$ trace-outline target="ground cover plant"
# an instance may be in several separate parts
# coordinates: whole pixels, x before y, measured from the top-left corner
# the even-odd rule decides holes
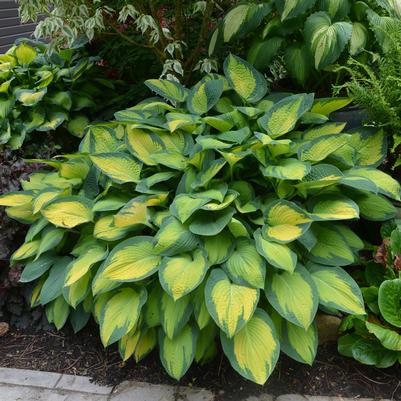
[[[210,43],[209,51],[210,55],[219,53],[222,44],[232,43],[238,46],[246,42],[247,59],[257,68],[264,71],[270,66],[278,77],[288,75],[292,78],[293,83],[310,89],[327,91],[331,84],[346,81],[346,74],[332,73],[334,64],[345,64],[349,55],[356,57],[363,63],[368,61],[363,49],[371,50],[380,45],[386,46],[388,41],[382,32],[383,26],[395,26],[399,24],[400,10],[398,1],[373,1],[369,2],[344,0],[285,0],[283,1],[247,2],[238,5],[229,11],[214,33]]]
[[[401,337],[400,332],[401,322],[399,308],[401,296],[401,281],[399,274],[401,267],[401,232],[398,220],[396,224],[387,224],[383,226],[383,242],[376,251],[374,260],[370,260],[366,263],[360,279],[361,288],[368,312],[366,316],[349,316],[343,322],[341,330],[343,334],[338,343],[338,350],[343,355],[354,358],[361,363],[382,368],[386,368],[400,362],[401,348]]]
[[[382,128],[388,133],[391,143],[391,164],[396,168],[401,162],[399,155],[399,146],[401,142],[400,130],[401,128],[401,72],[400,68],[401,52],[401,26],[395,26],[382,27],[382,35],[385,40],[385,46],[380,47],[382,52],[370,54],[373,61],[371,64],[364,64],[352,58],[349,60],[347,66],[341,68],[350,75],[350,80],[336,89],[337,92],[345,88],[355,103],[363,107],[369,114],[370,123]]]
[[[14,46],[4,54],[0,55],[0,145],[6,145],[14,149],[20,148],[26,140],[41,142],[37,137],[49,131],[53,132],[63,124],[70,134],[81,137],[84,128],[89,123],[90,119],[98,117],[100,111],[111,103],[106,94],[116,90],[113,82],[102,78],[102,75],[95,63],[96,59],[87,56],[82,49],[68,49],[57,52],[50,50],[48,45],[42,43],[29,41],[22,41]]]
[[[318,343],[315,316],[318,308],[358,315],[365,314],[360,288],[343,267],[354,263],[363,243],[346,223],[360,217],[376,221],[391,219],[397,212],[391,200],[400,200],[400,185],[388,175],[376,169],[386,156],[387,144],[383,131],[370,128],[344,132],[344,124],[329,121],[329,113],[350,103],[348,98],[314,99],[313,94],[269,94],[266,78],[245,61],[231,54],[224,63],[224,75],[209,75],[190,89],[168,80],[149,80],[146,85],[158,95],[116,114],[113,122],[89,126],[77,153],[46,162],[55,170],[36,173],[22,183],[22,191],[2,195],[0,202],[10,217],[30,225],[25,242],[12,256],[12,262],[25,265],[20,281],[34,283],[32,306],[45,305],[48,319],[60,330],[69,319],[75,331],[84,327],[92,314],[99,325],[102,342],[106,347],[117,342],[123,359],[141,360],[158,344],[161,361],[168,374],[177,379],[183,376],[193,361],[205,363],[215,355],[218,340],[234,369],[249,380],[263,385],[273,370],[281,351],[298,361],[312,364]]]

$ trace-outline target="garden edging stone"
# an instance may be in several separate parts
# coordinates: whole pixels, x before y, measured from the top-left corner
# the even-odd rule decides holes
[[[192,387],[153,384],[133,381],[126,381],[114,387],[101,386],[91,382],[89,377],[66,375],[57,373],[8,368],[0,368],[0,401],[18,401],[22,400],[39,401],[177,401],[213,401],[215,397],[213,393],[205,389]],[[277,397],[267,394],[263,394],[259,396],[250,396],[242,401],[351,401],[356,399],[338,397],[322,396],[304,396],[296,394],[285,394]],[[388,399],[378,400],[358,398],[358,401],[392,401]]]

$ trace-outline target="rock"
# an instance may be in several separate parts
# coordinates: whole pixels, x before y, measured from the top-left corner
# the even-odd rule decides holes
[[[338,331],[342,321],[339,317],[335,316],[322,314],[318,314],[316,318],[319,338],[319,344],[323,344],[331,342],[336,342],[338,338]]]
[[[5,335],[6,335],[9,330],[9,324],[5,322],[0,322],[0,337],[1,337]]]

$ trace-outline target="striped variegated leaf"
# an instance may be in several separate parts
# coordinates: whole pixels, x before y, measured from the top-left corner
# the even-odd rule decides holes
[[[109,280],[120,282],[133,282],[141,280],[155,273],[158,269],[161,258],[154,249],[153,241],[153,237],[143,236],[137,236],[126,240],[122,242],[113,249],[104,263],[102,267],[101,276]]]
[[[49,323],[53,323],[58,331],[65,325],[68,318],[70,312],[70,308],[68,304],[61,295],[53,301],[46,306],[46,316]]]
[[[364,303],[360,288],[353,278],[340,267],[319,265],[310,263],[307,267],[316,286],[319,297],[319,303],[326,307],[352,314],[360,315],[365,313]]]
[[[142,163],[139,162],[127,153],[119,152],[112,153],[105,153],[89,156],[94,165],[104,174],[117,183],[138,182],[140,177]]]
[[[167,293],[163,293],[162,297],[159,300],[159,306],[161,310],[161,324],[164,332],[168,338],[172,339],[181,332],[183,328],[187,323],[193,311],[193,306],[191,302],[191,297],[188,295],[181,298],[175,301]]]
[[[267,82],[263,75],[259,72],[250,64],[244,60],[234,55],[230,54],[226,59],[224,63],[224,73],[232,89],[236,91],[244,100],[250,103],[255,103],[264,97],[268,89],[267,86]]]
[[[165,147],[159,135],[153,133],[145,130],[128,126],[127,129],[125,140],[128,149],[134,156],[147,165],[154,166],[158,164],[151,158],[151,154],[162,151]]]
[[[274,272],[270,272],[267,277],[265,290],[266,296],[269,302],[274,308],[283,318],[296,325],[305,329],[309,328],[315,317],[319,302],[319,296],[315,285],[308,271],[302,265],[298,264],[294,272],[282,272],[278,273]]]
[[[280,14],[281,21],[297,17],[312,7],[313,7],[317,0],[283,0],[276,3],[277,4],[277,8]]]
[[[74,308],[74,309],[87,297],[91,287],[92,276],[92,272],[88,272],[79,279],[69,286],[64,286],[62,292],[64,297],[68,304]]]
[[[87,273],[95,263],[97,263],[105,259],[107,255],[107,250],[105,246],[96,242],[86,248],[84,253],[83,253],[69,265],[65,280],[65,285],[69,286],[73,284]]]
[[[352,102],[352,99],[347,97],[331,97],[327,98],[320,98],[315,100],[311,109],[312,112],[322,114],[327,116],[331,113],[345,107]],[[336,133],[335,131],[330,133]]]
[[[316,355],[318,344],[318,333],[316,323],[312,324],[306,329],[293,324],[283,318],[281,328],[281,335],[280,339],[281,351],[296,361],[310,365],[312,365]]]
[[[312,105],[314,97],[313,94],[298,94],[296,95],[288,96],[274,104],[267,112],[267,113],[258,120],[258,123],[261,129],[265,130],[272,138],[277,138],[291,131],[295,128],[296,124],[303,114],[309,110]]]
[[[307,212],[302,209],[294,203],[286,200],[278,200],[270,203],[267,207],[265,212],[266,220],[266,225],[262,228],[262,232],[265,239],[280,243],[288,243],[293,241],[303,235],[306,230],[310,227],[312,220],[308,215]]]
[[[280,161],[276,164],[269,164],[265,167],[262,167],[261,170],[265,177],[272,177],[285,180],[300,180],[304,178],[310,171],[311,167],[310,163],[301,161],[297,159],[293,158],[289,158]]]
[[[212,108],[217,103],[221,96],[223,92],[224,88],[224,81],[220,80],[209,80],[204,82],[198,86],[194,86],[189,93],[187,100],[187,107],[191,113],[200,115],[204,114]]]
[[[383,196],[370,193],[366,191],[358,191],[358,193],[349,194],[358,205],[360,212],[360,214],[364,219],[374,221],[385,221],[393,218],[397,215],[397,210],[393,204],[387,199]]]
[[[182,377],[187,371],[191,365],[195,356],[197,339],[198,339],[199,331],[195,326],[188,325],[183,328],[181,332],[171,339],[161,330],[159,332],[160,359],[163,366],[169,375],[177,380],[181,379]]]
[[[264,288],[265,276],[266,272],[265,261],[259,254],[256,249],[254,241],[247,238],[238,238],[234,244],[234,250],[224,265],[224,269],[233,282],[240,285],[244,285],[256,288]]]
[[[143,288],[134,289],[132,288],[122,288],[115,291],[111,297],[102,305],[99,322],[100,328],[101,339],[104,346],[107,346],[116,342],[132,330],[133,327],[137,324],[142,307],[145,303],[147,298],[147,291]]]
[[[4,194],[0,196],[0,206],[13,206],[11,207],[22,206],[27,204],[31,204],[34,199],[34,197],[32,193],[27,191],[21,191],[17,192],[11,192]]]
[[[187,91],[180,83],[173,81],[165,80],[151,79],[146,81],[145,80],[145,85],[152,91],[160,96],[173,102],[181,103],[186,100],[187,95]]]
[[[228,358],[233,368],[244,377],[258,384],[263,385],[267,380],[274,369],[279,357],[280,349],[280,345],[274,325],[267,313],[261,309],[258,308],[244,327],[231,338],[228,337],[221,331],[221,341],[224,353]]]
[[[234,241],[232,236],[229,231],[225,230],[215,236],[208,236],[203,238],[203,244],[205,249],[207,253],[208,261],[211,266],[223,263],[227,260],[233,250],[233,245]]]
[[[309,203],[311,213],[310,216],[315,220],[339,220],[354,219],[359,217],[359,208],[357,204],[351,199],[341,195],[329,194],[325,195],[321,195],[312,199]]]
[[[94,125],[87,128],[87,133],[81,143],[79,149],[81,152],[94,154],[98,154],[114,152],[116,151],[119,144],[115,131],[110,127],[102,125]]]
[[[205,280],[196,290],[193,297],[194,315],[196,322],[200,330],[202,330],[208,326],[215,326],[212,323],[211,325],[212,319],[207,309],[205,298]]]
[[[371,127],[361,127],[352,131],[352,144],[355,149],[355,166],[376,167],[381,164],[387,155],[387,138],[383,129],[378,130]]]
[[[364,50],[369,38],[369,33],[368,29],[366,25],[360,22],[352,22],[352,33],[350,41],[350,56],[354,56],[360,53]]]
[[[174,217],[169,217],[163,221],[158,232],[154,238],[154,243],[155,251],[164,256],[173,256],[180,253],[189,252],[195,249],[198,244],[198,238],[184,225],[180,221]]]
[[[92,209],[93,205],[93,201],[81,196],[68,196],[66,197],[58,198],[49,202],[42,208],[41,213],[49,222],[58,227],[68,228],[72,228],[84,223],[89,222],[93,220],[93,213]]]
[[[344,238],[330,223],[315,223],[312,228],[314,234],[318,240],[315,246],[311,250],[308,257],[314,262],[332,266],[341,266],[348,265],[354,262],[355,256],[347,241]]]
[[[155,328],[149,329],[141,335],[135,349],[134,353],[134,357],[136,364],[140,361],[145,357],[156,347],[157,343],[157,333]]]
[[[313,14],[307,18],[304,29],[306,40],[309,44],[314,57],[315,68],[319,70],[335,62],[339,57],[351,37],[352,31],[352,24],[346,21],[332,22],[330,15],[322,11]]]
[[[205,196],[206,197],[200,197],[195,194],[178,194],[174,199],[170,206],[170,211],[172,215],[179,219],[181,223],[185,223],[191,216],[195,211],[199,209],[206,204],[212,199]]]
[[[98,239],[106,241],[115,241],[123,238],[127,235],[130,230],[130,227],[116,227],[114,223],[115,216],[111,215],[107,215],[100,218],[95,224],[94,229],[93,236]]]
[[[191,254],[182,254],[172,257],[164,257],[159,269],[159,276],[160,282],[163,288],[175,301],[192,292],[203,280],[206,274],[208,267],[208,263],[206,255],[204,251],[197,249]]]
[[[134,328],[128,333],[121,338],[118,343],[119,353],[123,361],[127,361],[134,353],[139,341],[141,334],[141,330],[134,326]]]
[[[39,240],[33,240],[35,241],[30,241],[23,244],[14,252],[11,258],[11,261],[16,261],[26,259],[35,256],[40,246],[41,241]]]
[[[285,270],[291,272],[295,269],[297,262],[297,255],[288,245],[266,240],[262,235],[261,231],[257,230],[254,234],[255,241],[257,250],[261,256],[265,258],[269,264],[279,269]]]
[[[371,168],[354,168],[347,171],[347,174],[362,177],[370,180],[375,183],[380,193],[389,197],[396,200],[400,200],[401,188],[399,183],[393,178],[389,175],[379,170]]]
[[[231,283],[228,277],[224,271],[220,269],[214,269],[211,273],[207,281],[205,289],[205,295],[206,305],[209,312],[216,324],[226,333],[229,338],[233,337],[249,320],[252,316],[259,300],[259,290]]]

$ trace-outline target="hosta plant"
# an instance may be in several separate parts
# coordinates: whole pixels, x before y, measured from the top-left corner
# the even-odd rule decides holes
[[[102,342],[106,346],[117,343],[123,360],[132,356],[138,361],[158,345],[162,364],[172,377],[180,379],[194,361],[204,363],[214,356],[218,340],[235,370],[248,379],[263,384],[276,365],[280,350],[300,362],[312,364],[318,343],[315,316],[319,307],[359,315],[365,313],[362,296],[356,283],[341,266],[351,265],[363,244],[346,223],[361,216],[374,220],[385,220],[396,215],[391,199],[400,199],[400,186],[391,177],[376,169],[386,155],[386,143],[382,132],[365,128],[344,133],[344,124],[329,122],[327,115],[348,103],[349,99],[315,99],[312,94],[267,94],[267,84],[262,75],[241,58],[231,55],[225,61],[224,75],[209,75],[190,90],[173,81],[149,80],[146,85],[161,97],[149,99],[129,109],[115,113],[116,120],[107,124],[89,126],[78,153],[47,162],[56,170],[34,174],[22,183],[23,191],[4,195],[0,200],[11,217],[31,225],[24,244],[14,253],[11,261],[25,265],[21,280],[36,283],[31,306],[46,305],[48,319],[60,329],[69,318],[75,330],[82,329],[92,314],[99,325]]]
[[[343,333],[339,340],[338,349],[341,354],[351,357],[364,364],[371,365],[381,368],[387,368],[401,361],[401,336],[400,332],[401,324],[400,308],[401,296],[401,280],[400,276],[401,266],[401,229],[398,222],[393,231],[385,232],[383,242],[376,252],[374,260],[368,262],[364,269],[361,282],[363,295],[367,308],[368,315],[362,316],[350,316],[345,319],[341,329]],[[389,231],[387,227],[384,231]]]
[[[364,57],[363,50],[371,50],[377,43],[382,44],[387,41],[382,32],[383,26],[398,25],[401,12],[399,1],[371,1],[371,7],[363,1],[339,0],[278,0],[259,2],[251,1],[237,5],[229,11],[212,36],[209,49],[210,54],[216,54],[219,46],[225,43],[247,43],[247,58],[257,69],[266,69],[276,60],[284,64],[289,76],[302,87],[319,88],[326,86],[333,64],[346,62],[348,55]],[[338,83],[341,76],[336,77]]]
[[[95,64],[95,60],[84,55],[78,50],[67,49],[57,53],[52,51],[43,43],[23,41],[13,47],[4,54],[0,55],[0,146],[6,144],[14,149],[20,148],[25,140],[31,139],[43,132],[53,131],[63,124],[70,133],[77,136],[81,135],[90,118],[97,116],[100,107],[104,107],[108,101],[106,96],[100,101],[99,96],[103,96],[113,88],[113,83],[103,79]]]

